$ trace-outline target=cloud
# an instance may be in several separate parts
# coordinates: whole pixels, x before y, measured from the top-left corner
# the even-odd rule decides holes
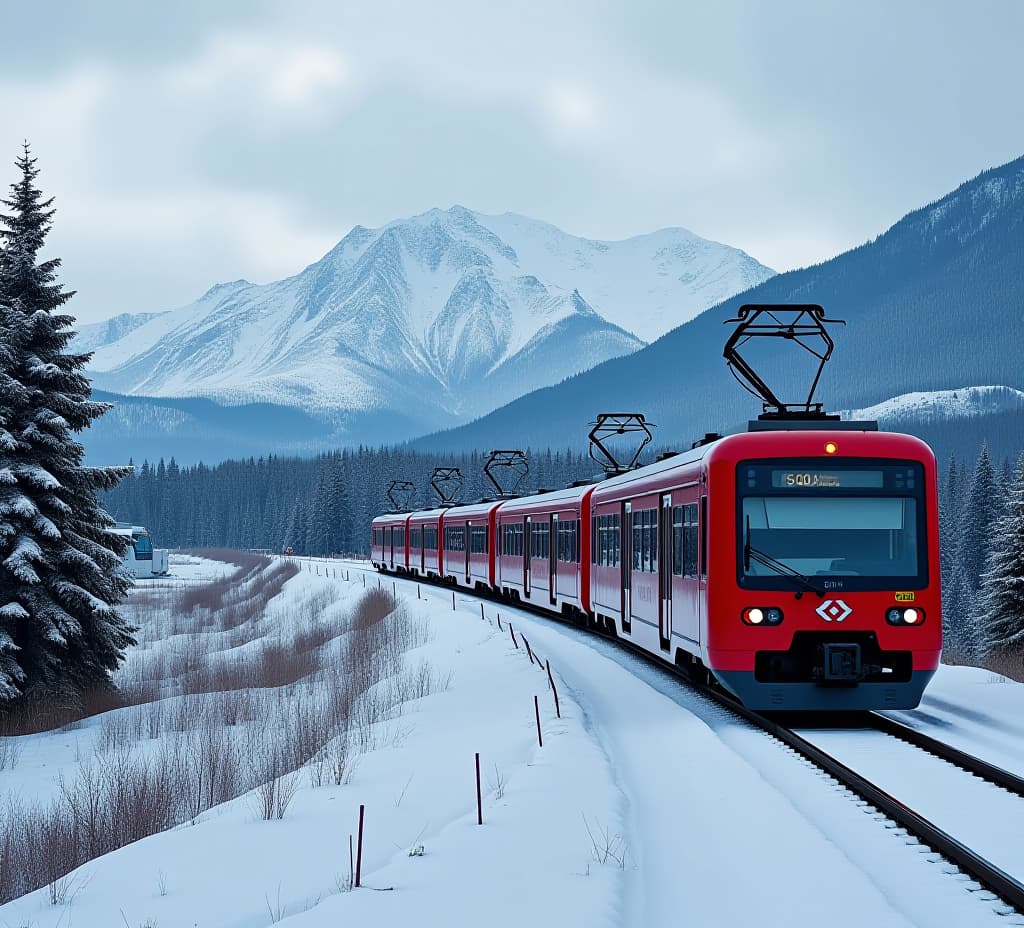
[[[191,302],[214,282],[243,277],[262,284],[294,274],[329,250],[338,241],[337,227],[325,228],[313,222],[285,200],[265,193],[195,188],[112,195],[77,197],[61,208],[50,242],[52,250],[65,256],[62,279],[78,292],[69,309],[85,322],[123,312],[155,311]]]
[[[165,69],[160,82],[170,97],[183,93],[209,107],[221,109],[243,108],[249,114],[257,114],[268,119],[290,113],[315,114],[318,108],[334,104],[352,84],[351,64],[341,50],[328,44],[283,36],[277,37],[254,32],[232,33],[221,32],[210,37],[195,56],[176,62]],[[269,105],[271,113],[264,112]]]

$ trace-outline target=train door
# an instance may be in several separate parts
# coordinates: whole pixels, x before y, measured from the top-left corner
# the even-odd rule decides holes
[[[524,594],[527,598],[530,596],[531,583],[531,561],[533,548],[532,537],[532,519],[528,515],[524,520],[523,547],[523,564],[524,576],[523,580]]]
[[[672,498],[670,493],[662,496],[658,526],[659,540],[659,557],[658,561],[659,581],[659,640],[662,650],[669,650],[672,626],[672,597],[673,539]]]
[[[471,585],[471,559],[472,539],[471,522],[467,520],[464,527],[464,544],[465,566],[465,579],[467,586]]]
[[[630,502],[623,502],[621,507],[621,618],[623,631],[627,632],[631,631],[631,617],[632,599],[631,594],[632,550],[633,546],[632,529],[632,511]]]
[[[388,550],[388,565],[392,570],[394,567],[394,528],[389,526],[386,530],[387,535],[386,539]]]
[[[556,514],[551,517],[549,525],[549,600],[552,605],[556,605],[557,572],[558,564],[557,556],[558,552],[558,515]]]
[[[700,542],[699,549],[699,579],[698,590],[699,610],[698,628],[702,627],[708,616],[707,609],[707,588],[709,553],[709,542],[710,528],[708,510],[708,496],[703,494],[700,498],[699,523]]]

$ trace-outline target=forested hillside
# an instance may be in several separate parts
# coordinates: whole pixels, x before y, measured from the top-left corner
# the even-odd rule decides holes
[[[391,449],[356,449],[308,459],[271,457],[180,468],[173,459],[167,464],[161,459],[154,468],[147,462],[106,496],[106,507],[119,520],[148,526],[158,547],[216,547],[281,549],[290,545],[297,554],[367,553],[371,519],[389,508],[387,490],[393,480],[410,480],[421,490],[411,504],[422,508],[435,503],[428,490],[430,475],[438,464],[460,467],[465,480],[461,500],[470,502],[495,493],[483,474],[484,457],[477,453],[445,457]],[[590,478],[599,468],[588,457],[573,451],[548,452],[528,453],[531,468],[523,489],[559,488],[574,480]]]

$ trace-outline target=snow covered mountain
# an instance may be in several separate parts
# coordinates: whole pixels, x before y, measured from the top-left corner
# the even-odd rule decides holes
[[[329,253],[294,277],[262,286],[241,280],[215,286],[193,304],[162,313],[125,317],[82,328],[74,348],[96,351],[89,370],[97,388],[121,394],[157,397],[201,396],[226,404],[266,402],[301,408],[332,422],[341,434],[358,440],[358,424],[371,414],[385,417],[393,440],[478,416],[531,390],[547,386],[611,358],[628,354],[724,297],[769,277],[773,272],[740,251],[701,239],[684,229],[669,229],[619,242],[597,242],[571,236],[546,223],[511,214],[486,216],[455,207],[430,212],[374,230],[357,226]]]
[[[876,420],[882,423],[897,421],[904,423],[919,423],[958,419],[1024,410],[1024,392],[1010,387],[1000,386],[976,386],[957,389],[906,393],[866,408],[842,412],[843,418]]]

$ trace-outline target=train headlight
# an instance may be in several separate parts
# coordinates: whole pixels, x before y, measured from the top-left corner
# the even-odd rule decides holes
[[[886,620],[889,624],[897,626],[914,626],[922,624],[925,619],[925,613],[921,609],[913,607],[894,607],[888,609],[886,613]]]
[[[776,607],[748,607],[743,610],[741,614],[741,619],[745,624],[757,626],[760,625],[769,625],[773,626],[781,623],[783,619],[783,614],[782,610]]]

